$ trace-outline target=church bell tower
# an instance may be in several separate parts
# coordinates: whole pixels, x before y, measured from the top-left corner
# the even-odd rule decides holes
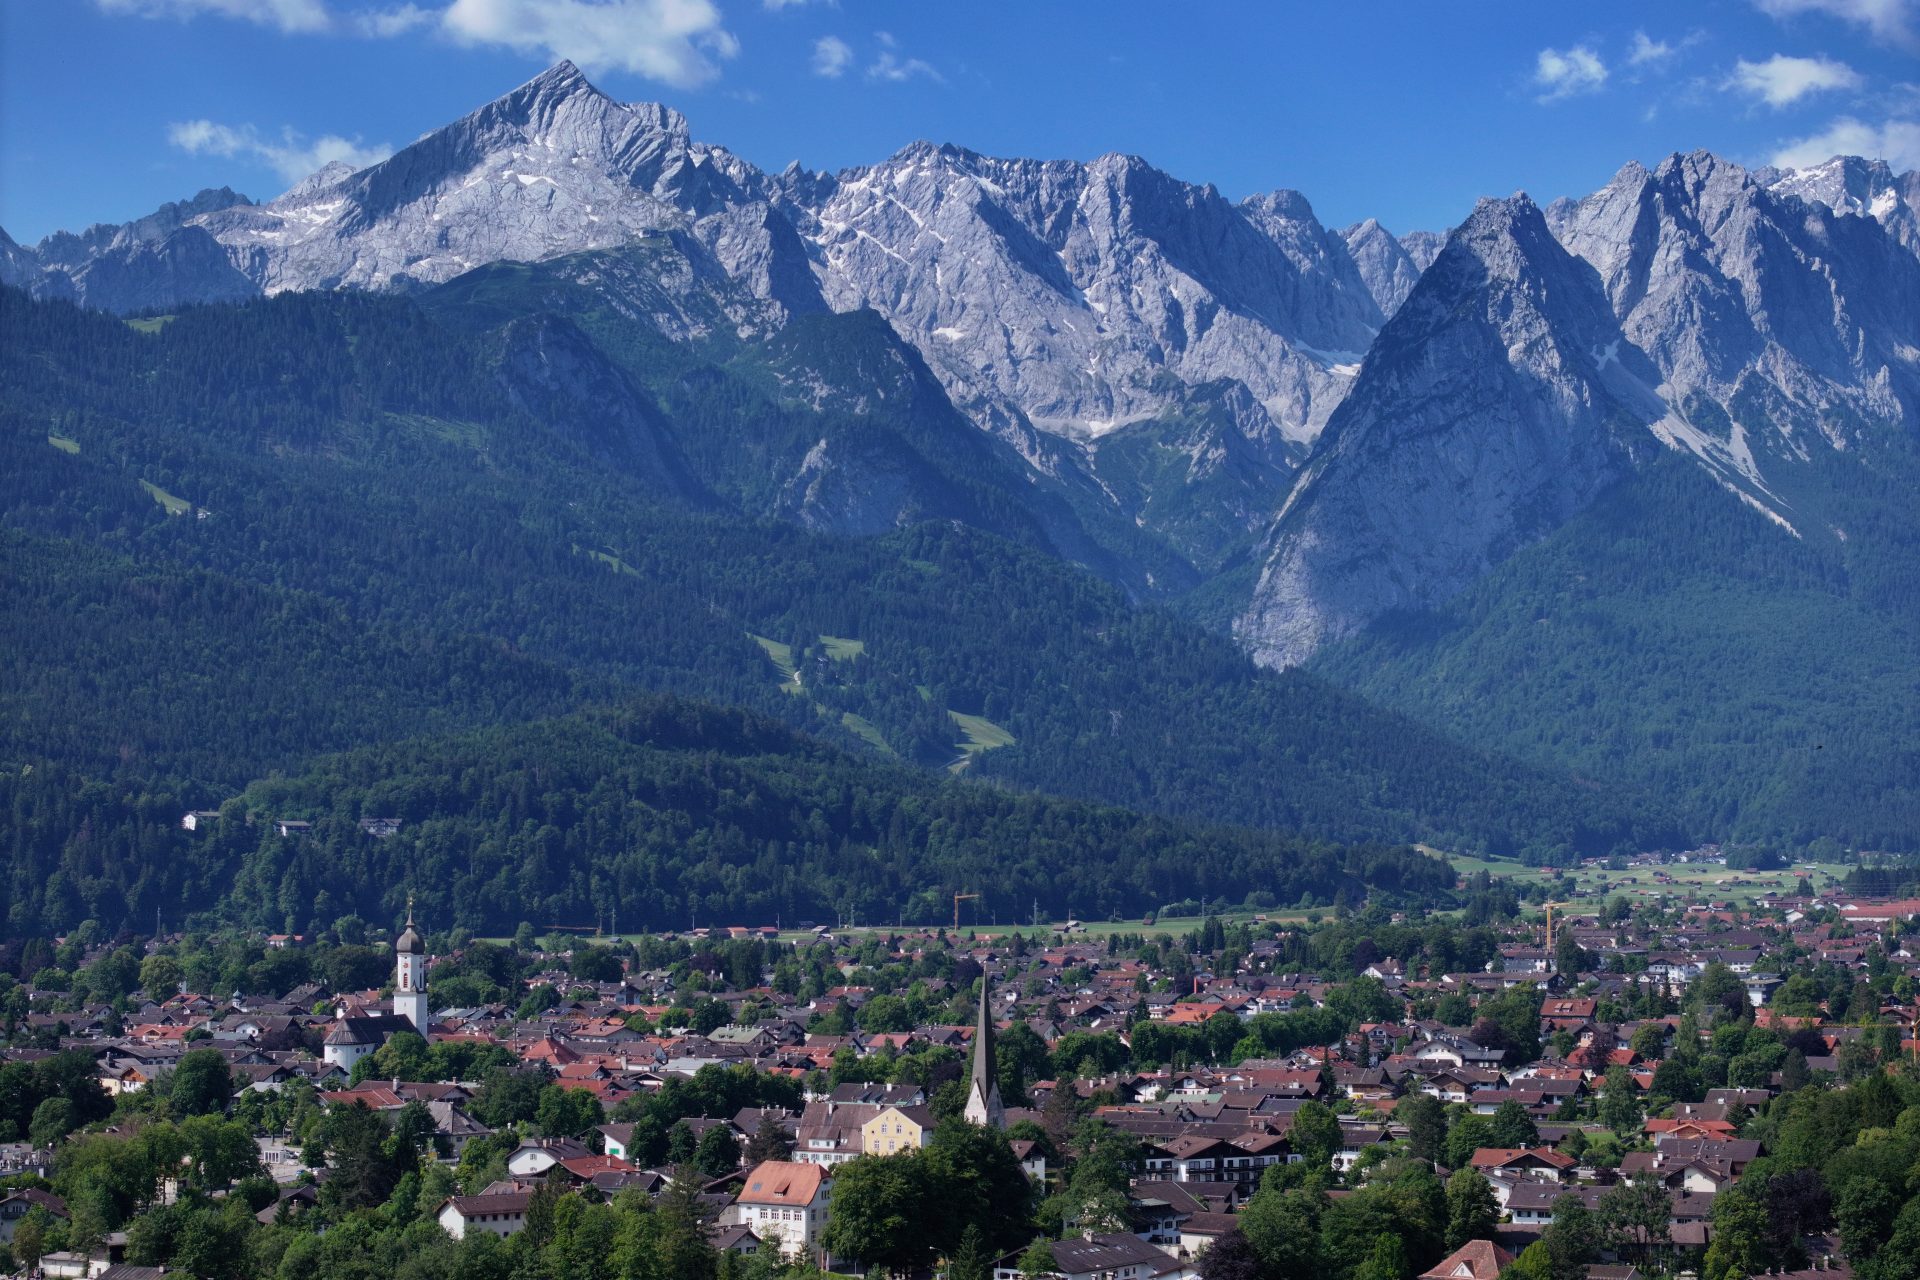
[[[406,927],[395,943],[396,967],[393,1007],[395,1014],[409,1019],[416,1030],[424,1036],[428,1026],[426,955],[424,941],[415,926],[413,916],[413,901],[410,894]]]

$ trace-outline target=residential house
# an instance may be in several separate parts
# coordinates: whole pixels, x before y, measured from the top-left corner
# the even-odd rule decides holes
[[[735,1201],[738,1225],[748,1228],[765,1247],[777,1249],[786,1259],[795,1260],[811,1257],[826,1223],[831,1184],[828,1171],[820,1165],[790,1161],[766,1161],[750,1170]]]
[[[482,1231],[505,1237],[524,1229],[528,1207],[534,1193],[526,1191],[488,1193],[476,1196],[451,1197],[443,1203],[437,1217],[442,1228],[456,1240],[464,1239],[469,1231]]]

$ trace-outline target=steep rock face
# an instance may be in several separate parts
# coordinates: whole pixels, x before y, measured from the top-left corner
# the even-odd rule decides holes
[[[1341,234],[1359,274],[1383,315],[1390,316],[1398,311],[1427,265],[1431,262],[1431,254],[1423,261],[1418,260],[1401,241],[1388,232],[1374,219],[1369,218],[1345,229]]]
[[[123,224],[96,224],[79,233],[54,232],[34,247],[33,254],[42,267],[71,272],[84,266],[104,253],[133,246],[158,244],[200,216],[251,203],[246,197],[226,187],[205,189],[188,200],[166,203],[149,215]]]
[[[1024,421],[1056,434],[1085,439],[1157,415],[1182,399],[1183,387],[1227,377],[1248,387],[1268,426],[1300,442],[1312,438],[1341,392],[1381,316],[1338,239],[1324,232],[1301,197],[1282,192],[1236,207],[1211,188],[1182,184],[1134,157],[1110,155],[1088,164],[994,159],[952,147],[916,144],[879,166],[830,176],[789,173],[780,179],[800,230],[813,243],[822,290],[836,310],[871,305],[918,348],[964,410],[989,427]]]
[[[1400,244],[1422,272],[1431,264],[1445,246],[1448,237],[1446,233],[1426,231],[1415,231],[1400,237]]]
[[[16,242],[4,230],[0,228],[0,285],[19,288],[30,288],[40,272],[40,267],[33,253]]]
[[[604,465],[616,467],[639,479],[654,493],[694,499],[701,494],[644,392],[623,371],[611,364],[571,322],[548,313],[515,319],[502,331],[494,375],[507,399],[548,430],[560,433]]]
[[[1671,444],[1688,449],[1731,485],[1791,524],[1794,512],[1774,481],[1813,448],[1855,449],[1884,436],[1909,436],[1920,404],[1920,264],[1873,219],[1837,215],[1823,205],[1777,195],[1752,174],[1706,153],[1671,157],[1654,171],[1630,164],[1600,193],[1554,207],[1554,230],[1567,248],[1593,265],[1628,340],[1646,352],[1660,371],[1662,393],[1675,409],[1656,429]]]
[[[1644,428],[1664,412],[1650,385],[1658,376],[1645,357],[1624,340],[1594,273],[1556,244],[1540,211],[1524,197],[1484,202],[1458,230],[1382,333],[1275,526],[1268,560],[1236,633],[1262,663],[1288,666],[1391,609],[1431,606],[1459,591],[1508,554],[1561,524],[1657,445]]]
[[[621,104],[603,95],[565,61],[508,94],[359,173],[331,164],[268,204],[253,205],[229,192],[207,194],[133,224],[51,239],[36,255],[69,283],[55,288],[91,306],[125,310],[125,296],[172,291],[171,303],[234,297],[243,279],[251,292],[344,288],[391,289],[439,283],[481,265],[619,247],[658,232],[683,235],[724,272],[788,314],[821,309],[802,243],[767,201],[762,174],[722,149],[691,141],[684,117],[659,104]],[[178,270],[129,284],[125,279],[154,241],[198,231],[218,243],[229,266],[219,271],[202,243],[172,248],[172,259],[206,265],[204,281]],[[84,277],[89,266],[118,254],[127,260],[112,292]]]
[[[173,306],[183,301],[228,301],[258,292],[231,264],[221,246],[193,223],[202,216],[250,203],[245,196],[224,187],[203,190],[191,199],[165,204],[151,214],[124,224],[97,224],[79,233],[55,232],[29,250],[16,245],[3,256],[11,260],[0,268],[0,282],[18,285],[41,297],[68,298],[100,309],[122,311]]]

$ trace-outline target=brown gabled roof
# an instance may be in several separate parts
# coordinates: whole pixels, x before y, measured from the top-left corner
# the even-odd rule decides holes
[[[748,1173],[744,1188],[738,1196],[738,1203],[779,1206],[805,1206],[813,1203],[826,1176],[826,1170],[820,1165],[783,1161],[765,1161]]]
[[[481,1214],[524,1214],[527,1210],[534,1192],[506,1192],[463,1197],[452,1197],[442,1205],[451,1204],[465,1219]]]
[[[1479,1148],[1472,1154],[1471,1165],[1477,1169],[1500,1168],[1532,1158],[1556,1169],[1563,1170],[1575,1167],[1576,1160],[1550,1148],[1538,1147],[1505,1149],[1499,1148]]]
[[[1488,1240],[1474,1240],[1466,1243],[1422,1275],[1418,1280],[1494,1280],[1503,1268],[1514,1261],[1513,1255]]]

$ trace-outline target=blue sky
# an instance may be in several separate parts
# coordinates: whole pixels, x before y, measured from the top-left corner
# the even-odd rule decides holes
[[[263,200],[326,159],[372,160],[509,89],[565,55],[613,96],[667,101],[689,116],[694,133],[765,167],[837,168],[877,160],[921,137],[999,154],[1086,158],[1108,151],[1136,152],[1185,180],[1212,182],[1233,197],[1281,186],[1302,190],[1335,227],[1373,215],[1394,231],[1450,226],[1481,196],[1525,189],[1542,200],[1597,188],[1624,162],[1702,146],[1747,164],[1814,160],[1840,150],[1880,155],[1902,169],[1920,167],[1920,0],[1702,0],[1698,3],[1367,3],[1363,0],[1026,0],[1022,3],[871,0],[0,0],[0,226],[27,243],[52,230],[127,219],[206,186],[228,185]]]

